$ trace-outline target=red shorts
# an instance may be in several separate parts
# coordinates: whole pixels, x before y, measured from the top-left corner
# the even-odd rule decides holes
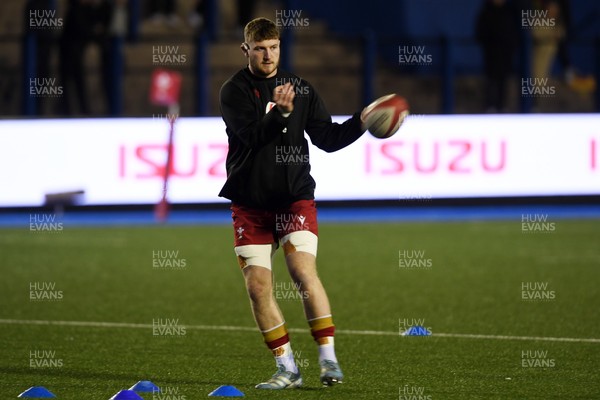
[[[261,210],[233,204],[231,206],[235,241],[235,247],[247,245],[279,243],[279,240],[290,233],[298,231],[310,231],[318,237],[317,212],[314,200],[299,200],[284,208],[273,210]]]

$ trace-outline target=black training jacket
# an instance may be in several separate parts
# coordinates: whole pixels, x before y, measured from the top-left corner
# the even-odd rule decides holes
[[[305,131],[314,145],[327,152],[334,152],[347,146],[362,136],[360,114],[356,113],[342,124],[333,123],[320,97],[309,83],[290,73],[278,69],[276,76],[269,78],[255,77],[246,66],[223,84],[220,93],[220,110],[225,123],[229,146],[226,162],[227,180],[219,195],[229,199],[236,204],[263,209],[284,207],[297,200],[314,199],[315,182],[310,173],[308,142],[303,135]],[[267,111],[274,88],[289,82],[295,87],[294,111],[286,118],[282,117],[276,106]]]

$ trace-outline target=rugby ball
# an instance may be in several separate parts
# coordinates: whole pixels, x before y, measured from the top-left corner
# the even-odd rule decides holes
[[[362,113],[361,117],[367,129],[374,137],[382,139],[388,138],[395,134],[402,124],[405,118],[409,113],[409,106],[407,100],[396,94],[390,94],[379,98],[366,107]]]

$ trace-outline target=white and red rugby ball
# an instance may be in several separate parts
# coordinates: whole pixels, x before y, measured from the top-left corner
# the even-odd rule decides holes
[[[406,117],[409,113],[409,106],[407,100],[396,94],[389,94],[379,98],[366,107],[362,114],[362,119],[366,127],[374,137],[382,139],[388,138],[397,132]]]

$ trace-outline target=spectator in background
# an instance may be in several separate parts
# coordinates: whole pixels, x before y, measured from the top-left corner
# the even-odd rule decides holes
[[[73,94],[79,107],[80,113],[84,115],[90,114],[89,100],[84,73],[84,60],[85,50],[90,41],[93,36],[94,28],[94,21],[93,8],[90,0],[69,0],[62,35],[60,39],[60,72],[62,84],[64,90],[60,110],[60,114],[67,115],[73,114],[72,104]]]
[[[56,42],[56,37],[55,30],[48,28],[32,27],[30,21],[30,15],[35,15],[36,11],[40,15],[47,11],[55,10],[51,8],[49,0],[27,0],[25,8],[25,30],[26,34],[30,34],[35,36],[36,46],[35,57],[34,78],[51,78],[51,58]],[[37,98],[38,114],[43,114],[43,97]]]
[[[564,79],[571,89],[583,94],[594,91],[596,84],[593,76],[583,76],[579,73],[571,62],[568,49],[573,33],[571,15],[571,7],[570,0],[558,0],[557,4],[560,17],[560,22],[563,28],[563,34],[560,38],[558,45],[557,53],[558,61],[563,69]]]
[[[126,37],[128,26],[128,11],[127,13],[128,0],[104,0],[98,6],[97,16],[101,25],[99,29],[97,38],[99,47],[101,52],[102,72],[102,85],[106,102],[106,106],[108,114],[113,109],[112,102],[114,94],[111,89],[115,78],[113,75],[114,68],[113,67],[120,57],[115,58],[115,52],[120,50],[117,39]]]
[[[565,36],[565,29],[560,7],[557,1],[551,0],[537,0],[533,2],[535,9],[548,11],[545,18],[549,21],[554,21],[554,26],[550,27],[544,26],[540,23],[533,26],[531,31],[533,40],[532,53],[532,77],[542,79],[549,78],[551,74],[551,68],[557,54],[560,43]]]
[[[85,52],[90,44],[96,44],[99,49],[101,65],[101,83],[106,103],[109,109],[112,63],[112,44],[111,40],[114,34],[125,35],[126,31],[126,13],[126,1],[120,0],[70,0],[64,23],[63,33],[60,41],[61,67],[61,78],[64,89],[60,112],[64,115],[73,115],[73,97],[79,105],[79,112],[85,116],[91,113],[88,90],[84,68]]]
[[[485,75],[485,102],[486,112],[501,112],[506,111],[506,100],[507,82],[512,69],[514,56],[518,43],[518,27],[516,21],[516,14],[512,6],[505,0],[486,0],[478,16],[476,24],[476,35],[482,49]]]
[[[568,52],[568,46],[569,40],[572,35],[570,1],[568,0],[558,0],[558,6],[560,11],[562,24],[564,28],[564,34],[561,38],[558,48],[558,59],[564,69],[565,79],[568,82],[574,78],[575,72],[570,60]]]

